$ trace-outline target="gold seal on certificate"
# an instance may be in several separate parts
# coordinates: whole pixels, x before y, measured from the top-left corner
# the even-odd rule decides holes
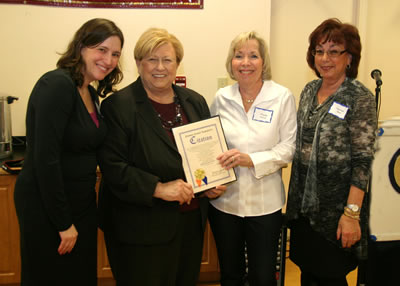
[[[228,150],[227,144],[225,138],[219,116],[215,116],[207,119],[177,127],[172,129],[179,153],[182,157],[183,165],[187,181],[192,185],[195,193],[207,190],[219,185],[225,184],[236,180],[236,175],[233,169],[227,170],[221,167],[216,157],[220,154]]]

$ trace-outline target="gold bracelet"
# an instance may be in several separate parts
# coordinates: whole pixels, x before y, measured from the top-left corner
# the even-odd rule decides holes
[[[360,217],[356,216],[352,216],[346,213],[344,213],[345,216],[350,218],[353,219],[360,221]]]
[[[360,211],[355,212],[351,210],[351,209],[346,206],[344,208],[344,212],[345,212],[353,216],[358,216],[360,215]]]
[[[354,214],[354,211],[352,214],[351,210],[349,210],[345,208],[344,212],[343,214],[348,217],[359,221],[360,219],[360,214],[358,213],[359,214]]]
[[[345,213],[346,212],[347,212],[352,215],[359,216],[361,211],[360,210],[358,211],[354,211],[348,207],[346,205],[344,208]]]

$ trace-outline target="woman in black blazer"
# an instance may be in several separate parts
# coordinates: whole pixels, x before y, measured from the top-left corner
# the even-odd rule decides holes
[[[181,160],[170,128],[208,118],[210,114],[205,99],[195,91],[174,85],[177,68],[183,57],[183,47],[177,38],[163,29],[152,28],[146,31],[137,42],[134,53],[140,77],[133,83],[106,99],[102,104],[101,109],[109,128],[109,132],[101,150],[100,165],[103,177],[99,200],[99,206],[101,214],[101,226],[104,230],[107,249],[111,267],[118,286],[129,285],[154,285],[187,286],[196,285],[202,256],[203,234],[207,213],[208,198],[219,196],[226,187],[223,186],[207,191],[198,197],[194,195],[192,186],[186,182]]]
[[[84,24],[77,32],[57,64],[58,69],[49,72],[42,76],[36,84],[29,99],[26,120],[26,130],[27,148],[23,169],[18,177],[15,188],[15,205],[20,226],[21,256],[21,286],[33,285],[37,286],[72,285],[97,286],[97,235],[96,194],[95,190],[97,161],[96,153],[106,133],[107,129],[98,110],[98,96],[104,97],[123,77],[118,65],[124,40],[121,30],[112,22],[105,19],[92,19]],[[92,81],[97,83],[97,90],[91,86]]]

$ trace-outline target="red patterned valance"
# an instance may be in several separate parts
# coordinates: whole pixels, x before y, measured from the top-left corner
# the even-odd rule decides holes
[[[98,8],[169,8],[192,9],[203,9],[203,0],[183,0],[179,1],[157,0],[128,1],[110,0],[88,0],[84,1],[74,0],[0,0],[0,3],[24,4],[37,5],[53,6],[68,7],[78,7],[87,8],[91,7]]]

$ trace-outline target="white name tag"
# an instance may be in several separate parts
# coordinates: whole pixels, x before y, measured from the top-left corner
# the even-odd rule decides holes
[[[336,102],[335,100],[329,110],[329,113],[341,119],[344,119],[346,115],[349,108],[346,106]]]
[[[262,108],[256,107],[254,111],[252,119],[256,121],[264,122],[267,123],[271,123],[272,121],[273,114],[273,110],[264,109]]]

